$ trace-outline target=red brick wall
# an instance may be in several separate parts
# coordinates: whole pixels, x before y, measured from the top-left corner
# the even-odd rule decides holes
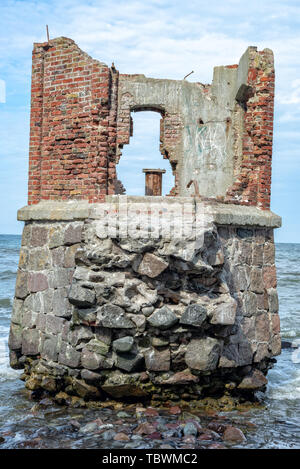
[[[257,206],[262,209],[270,209],[272,149],[273,130],[274,92],[274,82],[275,78],[273,54],[269,49],[257,52],[255,48],[250,48],[250,61],[248,73],[248,84],[252,89],[253,96],[247,101],[244,117],[243,150],[242,161],[239,169],[239,173],[235,182],[227,192],[226,202]]]
[[[111,110],[110,96],[112,84],[111,71],[106,65],[94,60],[80,50],[71,39],[60,38],[44,44],[35,44],[33,52],[30,147],[29,164],[29,182],[28,203],[33,204],[42,199],[87,199],[91,202],[101,201],[108,192],[108,169],[115,144],[115,111]]]

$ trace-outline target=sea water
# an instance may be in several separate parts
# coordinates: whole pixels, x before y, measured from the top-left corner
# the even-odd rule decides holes
[[[276,246],[276,258],[282,339],[293,343],[297,348],[283,349],[282,354],[277,358],[277,362],[268,374],[269,383],[264,399],[265,407],[252,410],[248,413],[247,418],[258,426],[247,439],[247,448],[300,448],[300,353],[297,347],[300,343],[300,244],[278,244]],[[34,416],[30,410],[33,405],[24,392],[24,383],[18,379],[21,372],[10,368],[8,358],[8,349],[7,345],[12,305],[21,241],[21,237],[16,235],[0,235],[0,433],[13,427],[18,428],[6,442],[5,447],[16,447],[18,440],[22,440],[32,433],[33,428],[38,428],[44,425],[46,417]],[[64,410],[59,416],[50,418],[50,426],[64,419]],[[58,439],[51,447],[64,447],[64,443]],[[232,412],[232,419],[238,423],[240,416]]]

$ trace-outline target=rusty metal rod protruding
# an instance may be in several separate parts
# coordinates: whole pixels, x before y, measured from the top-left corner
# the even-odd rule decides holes
[[[187,188],[189,188],[193,183],[195,192],[196,193],[192,194],[192,197],[200,197],[198,182],[194,180],[192,180],[187,184]]]
[[[161,196],[162,194],[162,175],[167,171],[163,169],[142,169],[145,174],[145,195],[148,196]]]

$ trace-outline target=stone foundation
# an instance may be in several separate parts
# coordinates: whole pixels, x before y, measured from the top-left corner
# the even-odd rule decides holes
[[[9,342],[11,367],[24,369],[25,386],[32,390],[45,390],[55,395],[61,391],[95,401],[110,396],[115,398],[198,399],[208,395],[250,395],[255,391],[264,389],[267,382],[265,375],[280,352],[280,340],[273,229],[280,226],[280,218],[270,212],[251,207],[220,204],[206,205],[193,199],[194,206],[204,212],[205,223],[193,235],[182,239],[158,233],[156,238],[146,237],[148,210],[143,214],[140,237],[103,236],[101,229],[108,224],[103,214],[103,205],[83,202],[44,202],[19,210],[19,219],[25,220]],[[147,197],[129,198],[131,213],[136,214],[137,203],[150,201]],[[168,198],[168,205],[191,203],[191,198]],[[122,197],[113,196],[110,200],[116,213]],[[163,198],[149,198],[159,208]]]

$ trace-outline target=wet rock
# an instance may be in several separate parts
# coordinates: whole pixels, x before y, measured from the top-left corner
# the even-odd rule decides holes
[[[124,310],[118,306],[110,304],[106,304],[98,309],[97,318],[97,324],[107,328],[116,328],[127,329],[134,328],[135,324],[126,316]]]
[[[113,440],[116,433],[112,430],[107,430],[109,431],[106,431],[101,434],[101,438],[105,441],[109,441]]]
[[[180,407],[178,406],[173,406],[169,409],[169,413],[172,415],[178,415],[182,413],[180,412],[182,412]]]
[[[135,373],[131,374],[125,373],[116,369],[115,371],[111,372],[109,376],[101,387],[105,392],[115,398],[128,397],[143,397],[147,396],[147,392],[139,387],[138,382],[139,375]]]
[[[148,435],[153,434],[156,430],[155,426],[149,423],[141,423],[134,431],[135,434],[144,435]]]
[[[113,350],[117,352],[129,352],[132,348],[134,341],[133,337],[131,336],[127,336],[113,341],[112,346],[113,346]]]
[[[117,417],[121,419],[127,418],[131,416],[126,412],[122,411],[121,411],[117,413]]]
[[[96,422],[92,422],[87,424],[82,427],[80,427],[79,432],[82,433],[92,433],[97,431],[98,429],[98,423]]]
[[[88,288],[85,288],[74,282],[71,286],[68,297],[70,302],[71,303],[82,308],[86,308],[90,307],[94,304],[96,300],[96,296],[95,291]]]
[[[189,368],[202,371],[211,370],[215,369],[217,365],[220,354],[221,347],[219,341],[210,337],[203,339],[194,339],[188,344],[186,353],[185,358],[186,363]]]
[[[145,361],[147,370],[154,371],[169,371],[170,367],[170,360],[171,358],[169,349],[163,350],[164,351],[159,351],[155,349],[152,349],[146,352],[145,353]]]
[[[149,253],[145,253],[147,254],[144,254],[143,258],[138,268],[138,273],[141,275],[145,275],[151,278],[154,278],[161,274],[168,266],[168,263],[153,254]]]
[[[227,426],[225,430],[223,436],[224,441],[239,443],[242,443],[246,441],[246,438],[242,431],[239,428],[231,426]]]
[[[163,330],[169,329],[170,328],[175,325],[178,321],[178,319],[171,309],[166,306],[163,307],[155,311],[147,320],[149,324],[153,327]]]
[[[198,432],[197,426],[192,423],[192,422],[188,422],[183,428],[183,432],[184,436],[191,436],[189,435],[197,436]]]
[[[115,435],[113,439],[116,441],[130,441],[130,440],[129,436],[125,433],[123,432],[122,432],[115,434]]]
[[[244,390],[257,390],[262,389],[266,386],[268,381],[261,371],[257,370],[254,370],[254,371],[250,373],[251,374],[243,378],[242,382],[238,385],[238,388]]]
[[[226,449],[226,447],[220,443],[214,443],[210,445],[209,444],[208,449]]]
[[[176,373],[169,378],[165,380],[162,381],[161,384],[174,385],[180,385],[192,383],[197,383],[199,380],[198,376],[193,375],[188,369],[183,371],[179,372]]]
[[[94,386],[87,384],[85,381],[74,378],[73,381],[73,387],[75,391],[78,395],[84,399],[94,399],[96,400],[100,398],[101,394],[98,388]]]
[[[88,382],[95,383],[99,383],[101,379],[101,374],[99,373],[94,372],[88,369],[83,369],[81,372],[81,378],[86,381]]]

